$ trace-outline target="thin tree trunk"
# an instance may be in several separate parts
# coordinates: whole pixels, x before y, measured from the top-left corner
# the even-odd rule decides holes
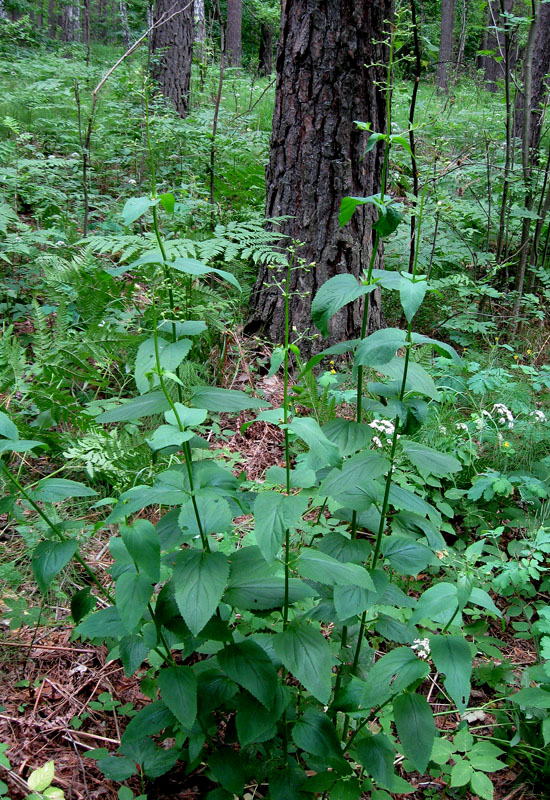
[[[524,124],[524,113],[525,97],[530,96],[530,109],[531,113],[529,146],[533,149],[537,149],[540,141],[545,101],[547,94],[548,79],[550,71],[550,3],[543,2],[538,5],[536,27],[531,68],[531,89],[529,93],[524,83],[523,92],[518,92],[516,96],[514,134],[521,137]]]
[[[261,22],[259,56],[259,73],[264,76],[268,76],[271,75],[273,68],[273,31],[269,23]]]
[[[128,20],[127,5],[125,0],[119,0],[119,12],[120,18],[121,28],[124,44],[126,49],[129,49],[131,43],[130,40],[130,36]]]
[[[500,0],[491,0],[488,6],[488,12],[489,16],[487,30],[483,50],[492,51],[492,55],[483,56],[484,75],[487,89],[492,92],[496,92],[498,88],[498,82],[503,79],[506,62],[505,55],[504,25],[505,21],[504,13],[512,12],[513,0],[503,0],[502,5]]]
[[[83,36],[86,49],[86,63],[89,67],[90,57],[90,29],[91,25],[90,16],[91,11],[90,6],[90,0],[84,0],[83,8],[82,29]]]
[[[152,38],[153,76],[159,84],[163,95],[172,101],[179,115],[184,117],[188,114],[191,68],[193,53],[193,3],[188,0],[157,0],[154,19],[156,24],[168,16],[175,15],[166,23],[154,28]],[[174,12],[181,11],[174,15]]]
[[[453,44],[453,31],[456,0],[442,0],[441,23],[441,31],[438,62],[437,79],[437,89],[448,94],[450,65],[452,60]]]
[[[194,5],[194,41],[196,46],[198,58],[202,61],[205,39],[206,41],[206,30],[205,7],[204,0],[195,0]]]
[[[226,61],[228,66],[241,66],[242,56],[242,0],[227,0],[227,13],[226,36],[225,42],[226,50]]]
[[[63,9],[62,23],[63,39],[67,42],[75,42],[80,41],[80,33],[81,29],[80,22],[80,6],[75,4],[68,4]]]
[[[292,241],[303,242],[296,255],[310,268],[292,270],[290,308],[291,322],[305,337],[299,342],[302,354],[321,349],[321,342],[311,339],[316,332],[310,317],[311,301],[320,286],[331,277],[340,273],[349,273],[358,277],[367,269],[373,246],[373,222],[376,217],[371,205],[362,206],[347,225],[341,228],[338,219],[341,199],[346,195],[367,196],[380,191],[382,152],[378,146],[365,155],[368,134],[357,129],[354,120],[370,122],[374,131],[384,131],[386,122],[383,64],[387,56],[384,40],[385,21],[391,17],[391,0],[371,0],[367,3],[342,0],[283,0],[277,58],[277,82],[270,159],[267,169],[267,191],[266,214],[268,218],[290,215],[276,227]],[[282,342],[284,333],[284,302],[278,284],[282,278],[279,271],[262,266],[251,296],[247,332],[264,331],[271,341]],[[330,342],[352,338],[360,332],[363,304],[360,300],[335,315],[330,322]],[[374,292],[371,296],[369,331],[380,327],[380,299]]]
[[[56,35],[56,30],[57,26],[56,22],[55,5],[55,0],[48,0],[48,15],[49,39],[55,39]]]
[[[4,1],[5,0],[0,0],[0,20],[4,20],[8,19],[8,16],[5,8]]]

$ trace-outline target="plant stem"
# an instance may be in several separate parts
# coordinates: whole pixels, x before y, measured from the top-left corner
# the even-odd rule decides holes
[[[70,541],[49,518],[46,514],[31,497],[15,476],[10,471],[2,461],[2,468],[6,476],[18,491],[45,522],[55,535],[62,541]],[[91,569],[77,552],[73,557],[84,569],[90,578],[107,600],[114,605],[115,601],[111,594],[103,586],[92,569]]]

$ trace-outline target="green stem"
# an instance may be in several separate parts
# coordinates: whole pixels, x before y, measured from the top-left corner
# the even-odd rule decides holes
[[[70,541],[49,518],[46,514],[31,497],[15,476],[10,471],[2,461],[2,468],[6,476],[18,491],[45,522],[55,535],[62,541]],[[105,598],[114,605],[115,601],[110,593],[103,586],[92,569],[86,563],[79,554],[75,554],[73,557],[83,568]]]

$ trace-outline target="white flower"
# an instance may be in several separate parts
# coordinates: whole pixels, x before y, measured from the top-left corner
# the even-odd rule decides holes
[[[376,447],[381,448],[383,447],[382,442],[380,438],[376,436],[373,436],[372,441],[372,442]]]
[[[102,328],[103,327],[104,327],[106,323],[105,320],[102,320],[98,325],[98,327]]]
[[[468,427],[466,423],[460,422],[458,423],[456,423],[456,429],[459,430],[463,430],[468,431]]]
[[[501,403],[498,403],[493,406],[493,411],[499,415],[498,422],[501,425],[507,425],[508,429],[512,430],[514,426],[514,418],[512,413],[509,408],[505,405]]]
[[[539,410],[534,410],[536,411],[531,412],[529,416],[534,417],[537,422],[546,422],[547,418],[543,411]]]
[[[444,435],[448,434],[447,433],[447,427],[443,425],[441,425],[439,429],[440,433]]]
[[[369,427],[381,432],[389,436],[393,435],[395,428],[394,424],[388,420],[382,420],[376,419],[369,423]]]
[[[65,246],[65,242],[62,240],[60,240],[55,243],[55,246],[60,247]]]
[[[430,644],[429,639],[425,638],[423,639],[415,639],[413,645],[411,645],[411,649],[416,652],[416,654],[420,659],[425,660],[429,657],[430,653]]]
[[[127,183],[132,185],[136,185],[136,183],[137,183],[135,179],[129,178],[127,181]]]

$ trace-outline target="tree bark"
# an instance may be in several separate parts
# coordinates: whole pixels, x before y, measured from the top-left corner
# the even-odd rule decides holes
[[[131,43],[130,38],[129,26],[128,22],[127,3],[123,0],[119,0],[119,9],[121,28],[123,39],[126,50],[130,48]]]
[[[0,0],[0,20],[4,20],[8,19],[8,16],[5,8],[4,1],[5,0]]]
[[[48,17],[49,39],[55,39],[56,35],[57,23],[55,11],[55,0],[48,0]]]
[[[226,64],[229,66],[241,66],[242,56],[242,0],[227,0],[227,12],[226,35]]]
[[[453,31],[456,0],[442,0],[441,23],[441,31],[438,62],[437,79],[437,89],[447,94],[449,86],[449,77],[450,65],[452,60],[453,44]]]
[[[537,149],[540,142],[544,108],[548,92],[547,87],[550,71],[550,3],[541,2],[538,6],[533,54],[530,68],[531,72],[530,109],[531,116],[530,125],[530,138],[529,145],[531,149]],[[522,136],[524,126],[525,86],[523,91],[516,94],[514,133],[517,137]],[[526,63],[524,64],[523,72],[525,84]]]
[[[202,59],[203,50],[206,37],[206,29],[205,6],[204,0],[195,0],[194,5],[194,41],[197,46],[200,61]]]
[[[188,0],[157,0],[155,8],[154,21],[158,27],[154,28],[152,36],[153,76],[160,86],[163,96],[172,101],[179,115],[184,118],[188,112],[191,69],[193,52],[193,3]],[[158,25],[163,19],[168,19],[167,23]]]
[[[346,195],[366,196],[379,192],[382,161],[381,148],[377,146],[363,158],[369,134],[355,127],[354,120],[371,122],[373,131],[384,132],[386,120],[385,98],[382,87],[387,47],[383,45],[385,22],[391,15],[391,0],[371,0],[367,3],[357,3],[350,0],[283,0],[276,68],[277,80],[270,159],[267,169],[266,217],[292,216],[275,228],[293,240],[303,242],[296,256],[315,266],[308,270],[292,271],[290,310],[291,324],[307,336],[299,342],[303,354],[320,350],[321,343],[307,338],[316,332],[310,317],[311,301],[319,287],[337,273],[350,273],[358,277],[367,267],[372,252],[374,211],[370,205],[361,206],[347,225],[340,229],[338,218],[341,199]],[[251,311],[246,328],[248,332],[263,331],[272,341],[282,342],[284,334],[284,302],[278,287],[282,273],[262,266],[250,300]],[[360,330],[363,304],[359,301],[341,310],[331,319],[329,342],[356,337]],[[372,293],[369,330],[380,327],[380,300]]]
[[[261,24],[259,54],[259,73],[263,76],[267,76],[271,75],[273,68],[273,31],[269,23],[263,22]]]
[[[70,4],[63,7],[62,18],[62,29],[64,42],[75,42],[80,41],[80,6],[75,4]]]

